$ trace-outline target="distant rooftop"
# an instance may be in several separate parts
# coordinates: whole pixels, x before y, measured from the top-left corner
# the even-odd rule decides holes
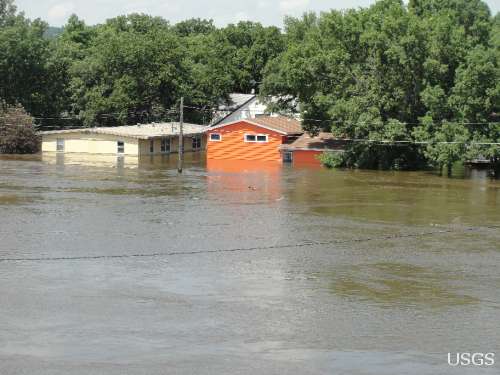
[[[321,132],[316,136],[312,136],[307,133],[305,133],[292,143],[288,145],[283,145],[281,149],[292,150],[300,150],[321,151],[325,150],[330,151],[339,151],[344,150],[347,143],[346,141],[341,139],[336,139],[331,133]]]
[[[74,129],[70,129],[51,131],[43,131],[39,133],[43,135],[58,134],[80,133],[87,134],[101,134],[118,136],[141,139],[146,139],[169,136],[178,135],[180,127],[178,122],[172,123],[158,123],[111,127],[98,127]],[[183,128],[183,133],[186,135],[201,134],[208,128],[206,126],[184,123]]]
[[[254,94],[230,93],[232,94],[229,94],[229,103],[224,103],[219,106],[219,110],[227,111],[228,110],[233,110],[239,108],[243,105],[251,100],[257,96]]]

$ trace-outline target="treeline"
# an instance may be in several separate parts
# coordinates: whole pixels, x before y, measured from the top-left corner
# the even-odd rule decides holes
[[[278,27],[263,27],[260,23],[244,22],[218,29],[211,20],[192,19],[172,25],[162,18],[138,14],[117,17],[95,26],[88,26],[75,15],[71,16],[61,33],[51,29],[41,20],[30,20],[16,10],[13,0],[0,0],[0,98],[11,104],[20,103],[44,126],[66,124],[64,118],[77,118],[81,125],[115,125],[163,119],[173,116],[178,117],[172,110],[183,96],[187,104],[195,109],[187,108],[187,119],[193,121],[208,121],[212,110],[232,92],[249,92],[259,86],[265,64],[285,50],[285,38]]]
[[[219,102],[231,92],[249,92],[255,88],[263,98],[274,96],[280,99],[272,104],[276,110],[296,110],[297,101],[306,127],[311,132],[326,130],[340,136],[356,140],[341,157],[326,158],[325,162],[337,166],[400,169],[420,168],[425,166],[450,167],[453,162],[481,157],[498,162],[500,155],[500,109],[500,15],[492,16],[488,6],[480,0],[412,0],[406,5],[400,0],[382,0],[368,8],[305,15],[301,18],[286,18],[284,30],[251,22],[243,22],[218,29],[210,20],[191,19],[174,25],[161,18],[137,14],[113,18],[100,25],[89,26],[75,16],[71,17],[61,33],[49,30],[47,24],[39,20],[30,21],[17,12],[11,0],[0,0],[0,99],[11,104],[19,103],[44,126],[68,124],[67,118],[78,119],[79,125],[115,125],[178,117],[173,110],[183,95],[188,106],[186,115],[189,121],[206,122]]]
[[[488,6],[480,0],[410,0],[407,6],[400,0],[381,0],[369,8],[342,12],[333,11],[319,15],[307,14],[301,19],[289,19],[286,23],[286,51],[268,64],[264,72],[263,94],[278,95],[285,99],[278,103],[281,107],[286,107],[290,98],[298,98],[306,125],[312,132],[321,129],[355,140],[343,156],[325,157],[325,162],[338,166],[353,166],[371,168],[411,169],[429,165],[451,169],[452,162],[485,157],[497,162],[500,155],[500,145],[490,144],[500,142],[500,15],[492,17]]]

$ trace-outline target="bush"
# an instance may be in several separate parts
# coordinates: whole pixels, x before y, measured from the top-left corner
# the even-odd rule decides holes
[[[4,104],[0,103],[0,153],[23,154],[35,153],[39,151],[40,147],[40,139],[36,132],[33,122],[33,118],[27,114],[23,107],[19,105],[15,106],[7,106]]]
[[[323,166],[327,167],[328,168],[338,168],[345,167],[344,153],[342,152],[324,152],[318,157]]]

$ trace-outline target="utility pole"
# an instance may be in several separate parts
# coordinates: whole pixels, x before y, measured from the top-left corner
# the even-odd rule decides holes
[[[183,167],[183,155],[184,151],[183,142],[183,132],[184,112],[183,114],[184,108],[184,99],[185,98],[181,97],[180,104],[180,118],[179,125],[180,129],[179,129],[178,150],[178,173],[182,173]]]

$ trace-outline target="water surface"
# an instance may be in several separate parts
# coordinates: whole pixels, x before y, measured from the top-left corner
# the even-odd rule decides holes
[[[177,175],[175,157],[129,158],[48,156],[0,159],[0,374],[8,374],[360,374],[498,374],[500,367],[500,228],[500,182],[489,179],[484,172],[475,172],[468,178],[450,179],[423,172],[334,171],[306,168],[238,166],[205,163],[202,156],[187,156],[185,173]],[[448,367],[447,352],[497,352],[497,364],[487,369]]]

